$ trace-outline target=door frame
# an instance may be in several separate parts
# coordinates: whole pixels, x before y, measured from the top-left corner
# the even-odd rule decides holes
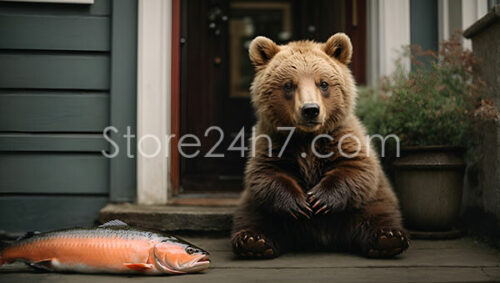
[[[174,11],[180,0],[165,1],[161,0],[139,0],[138,7],[138,60],[137,77],[137,144],[138,150],[149,153],[154,152],[158,149],[158,144],[146,141],[145,136],[154,135],[163,141],[165,137],[176,130],[175,118],[178,114],[178,107],[172,107],[172,103],[178,104],[178,83],[170,83],[180,81],[175,77],[176,69],[173,64],[176,60],[171,59],[177,57],[171,53],[176,50],[171,43],[174,42]],[[170,172],[173,159],[169,154],[170,148],[161,144],[159,154],[149,157],[137,153],[137,203],[148,205],[166,205],[170,197],[169,190],[172,180]],[[172,150],[173,154],[178,150]]]
[[[172,191],[172,196],[175,196],[179,194],[180,182],[180,155],[177,149],[180,133],[180,87],[181,77],[180,62],[181,58],[180,43],[180,37],[181,31],[180,27],[181,19],[181,15],[180,0],[172,0],[172,26],[171,30],[172,34],[172,45],[171,54],[172,58],[171,67],[171,116],[171,133],[179,138],[172,139],[170,151],[171,155],[170,166],[170,183]]]
[[[139,0],[138,11],[138,67],[137,72],[138,78],[137,85],[137,149],[148,153],[155,152],[157,148],[157,143],[140,142],[141,138],[153,134],[161,139],[160,153],[152,157],[137,154],[137,203],[147,205],[163,205],[168,203],[192,205],[234,205],[235,200],[226,198],[208,199],[202,196],[197,198],[174,198],[179,194],[180,182],[180,155],[177,149],[180,132],[180,23],[181,19],[180,0]],[[174,137],[167,142],[162,138],[168,136]]]

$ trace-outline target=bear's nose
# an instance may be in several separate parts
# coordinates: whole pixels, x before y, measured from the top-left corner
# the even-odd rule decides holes
[[[317,117],[319,115],[320,109],[319,105],[316,103],[308,103],[304,104],[301,111],[302,111],[302,116],[307,119],[313,119]]]

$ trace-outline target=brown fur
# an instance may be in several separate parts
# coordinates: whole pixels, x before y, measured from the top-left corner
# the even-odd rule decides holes
[[[308,41],[293,42],[281,47],[263,36],[253,40],[250,47],[250,57],[257,71],[251,90],[253,102],[257,115],[256,135],[266,134],[272,139],[272,156],[268,156],[268,141],[263,138],[255,139],[256,148],[247,165],[245,175],[245,186],[240,205],[235,213],[232,241],[235,254],[244,257],[271,258],[289,250],[320,249],[355,252],[372,257],[387,257],[400,253],[408,247],[408,237],[402,227],[398,202],[388,181],[382,170],[375,152],[368,144],[365,129],[353,112],[355,106],[356,92],[353,78],[347,65],[351,60],[352,48],[349,38],[344,34],[335,34],[325,44]],[[339,139],[347,134],[357,137],[361,142],[359,154],[351,158],[342,157],[337,149]],[[320,111],[315,124],[307,124],[301,116],[301,107],[308,102],[318,103]],[[333,155],[327,158],[321,158],[314,155],[309,145],[317,134],[329,134],[334,140],[321,139],[316,142],[316,151],[324,154],[333,151]],[[280,159],[278,154],[287,137],[288,131],[278,131],[277,127],[292,126],[297,128]],[[358,149],[358,144],[351,136],[342,142],[342,149],[345,154],[355,153]],[[327,89],[320,87],[322,80],[329,84]],[[293,88],[283,86],[290,81]]]

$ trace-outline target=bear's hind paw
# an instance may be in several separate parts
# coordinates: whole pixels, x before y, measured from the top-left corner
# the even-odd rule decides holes
[[[399,230],[392,230],[382,229],[375,234],[375,238],[372,245],[366,252],[366,256],[373,258],[387,258],[392,257],[401,253],[409,247],[409,238],[406,232]]]
[[[232,242],[233,250],[237,256],[241,258],[254,259],[268,259],[273,258],[278,256],[277,251],[272,242],[262,235],[249,231],[239,231],[233,238]]]

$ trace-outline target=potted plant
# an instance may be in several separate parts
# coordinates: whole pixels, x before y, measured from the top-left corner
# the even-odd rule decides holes
[[[488,119],[496,119],[498,115],[492,101],[482,97],[485,87],[484,82],[473,73],[475,61],[471,51],[462,49],[459,37],[456,35],[441,45],[438,54],[431,51],[424,52],[418,47],[411,47],[405,50],[404,55],[399,61],[397,70],[391,77],[384,79],[382,86],[378,91],[371,93],[376,95],[376,102],[372,104],[378,108],[371,112],[365,104],[361,110],[361,119],[366,120],[371,133],[385,135],[393,134],[399,137],[401,148],[400,156],[394,160],[392,166],[395,189],[400,201],[405,224],[411,230],[434,232],[431,236],[454,234],[454,228],[460,212],[465,165],[464,154],[472,141],[471,136],[476,123]],[[403,58],[410,57],[413,69],[407,73],[402,66]]]

